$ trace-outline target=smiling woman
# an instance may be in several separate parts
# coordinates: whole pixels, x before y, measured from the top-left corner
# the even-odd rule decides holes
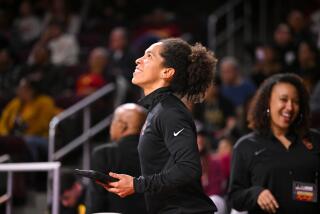
[[[232,207],[240,211],[246,210],[250,213],[260,214],[261,213],[276,213],[280,214],[291,213],[319,213],[320,211],[318,195],[319,191],[318,182],[319,184],[320,148],[319,143],[320,137],[319,133],[308,128],[309,112],[309,96],[301,78],[293,74],[280,74],[269,77],[258,90],[251,104],[248,115],[249,126],[255,131],[241,138],[237,143],[234,148],[231,173],[229,197],[230,198]]]
[[[135,178],[128,175],[112,173],[109,174],[120,181],[104,185],[106,189],[123,197],[135,193],[144,193],[148,210],[148,213],[195,213],[212,214],[216,209],[215,205],[203,192],[200,181],[201,173],[200,159],[196,141],[196,129],[191,114],[186,106],[180,99],[184,98],[188,102],[196,102],[202,99],[206,90],[213,81],[216,59],[211,51],[199,44],[192,46],[180,39],[166,39],[150,46],[142,57],[136,60],[137,65],[132,79],[132,83],[141,87],[146,95],[141,101],[141,105],[147,108],[149,112],[141,133],[138,147],[142,176]]]

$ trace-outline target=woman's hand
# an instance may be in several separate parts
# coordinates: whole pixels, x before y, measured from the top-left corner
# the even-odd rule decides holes
[[[269,213],[276,213],[276,209],[279,208],[278,202],[276,200],[272,194],[268,189],[265,189],[259,194],[257,202],[261,209]]]
[[[107,184],[106,184],[96,181],[99,185],[103,186],[106,190],[112,193],[114,193],[123,198],[134,193],[133,177],[125,174],[119,174],[110,172],[109,174],[110,176],[115,178],[119,180],[115,182],[111,182]]]

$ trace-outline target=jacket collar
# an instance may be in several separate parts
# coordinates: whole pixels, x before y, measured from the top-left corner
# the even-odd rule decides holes
[[[139,100],[139,104],[141,105],[150,111],[151,111],[154,106],[159,103],[162,99],[166,97],[166,95],[171,94],[172,92],[169,87],[164,87],[157,89],[151,93]]]
[[[285,135],[288,140],[291,141],[292,144],[296,144],[295,143],[299,138],[298,134],[294,132],[295,131],[290,129]],[[264,138],[270,140],[273,142],[277,142],[278,140],[271,131],[267,131],[267,132],[263,134],[261,132],[257,132],[260,133],[263,137]]]

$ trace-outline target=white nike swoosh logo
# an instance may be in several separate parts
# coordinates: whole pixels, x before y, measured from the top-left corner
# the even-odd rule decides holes
[[[179,135],[184,129],[183,127],[180,131],[176,132],[173,133],[173,134],[175,137]]]
[[[260,154],[261,153],[266,150],[266,148],[262,148],[264,149],[261,149],[257,151],[254,152],[255,157],[256,156]]]

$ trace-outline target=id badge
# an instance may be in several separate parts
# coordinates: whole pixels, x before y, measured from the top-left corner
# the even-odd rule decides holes
[[[311,202],[317,202],[317,193],[318,189],[316,184],[314,183],[309,183],[293,181],[293,199],[298,201]]]

